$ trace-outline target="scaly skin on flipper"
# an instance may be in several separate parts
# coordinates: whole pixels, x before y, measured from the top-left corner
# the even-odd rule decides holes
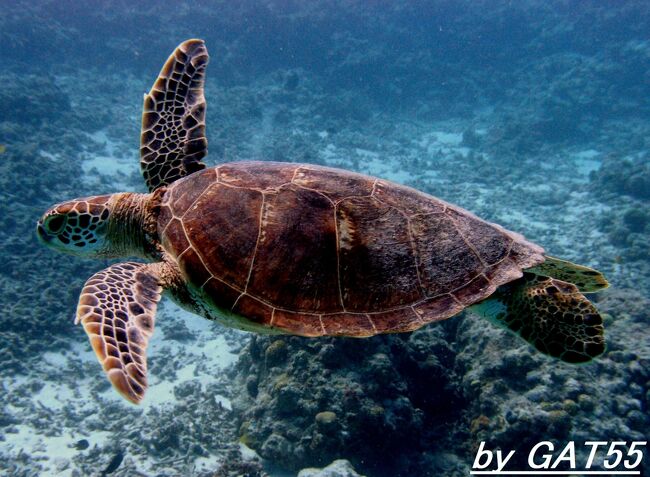
[[[594,306],[583,296],[575,285],[558,280],[525,273],[523,277],[499,288],[490,298],[473,307],[474,311],[511,331],[530,343],[541,352],[570,363],[580,363],[587,362],[605,352],[604,329],[602,323],[602,318]]]
[[[144,98],[141,137],[141,170],[150,192],[206,167],[200,160],[207,154],[207,140],[205,136],[205,118],[206,104],[204,96],[204,77],[209,58],[207,50],[202,40],[192,39],[180,44],[166,62],[151,90]]]
[[[128,400],[137,404],[142,400],[147,387],[146,347],[154,329],[156,308],[162,292],[159,274],[160,264],[146,264],[131,262],[126,262],[113,265],[93,275],[86,283],[82,291],[77,309],[76,323],[81,322],[88,335],[92,346],[109,379],[118,392]]]
[[[550,256],[545,256],[545,261],[537,266],[527,269],[527,271],[539,275],[553,278],[576,285],[579,290],[584,293],[596,292],[610,286],[603,274],[591,268],[554,257]]]

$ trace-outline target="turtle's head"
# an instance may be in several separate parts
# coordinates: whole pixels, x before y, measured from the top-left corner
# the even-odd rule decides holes
[[[56,250],[76,255],[91,256],[97,256],[104,255],[109,248],[107,237],[112,206],[111,195],[103,195],[73,200],[58,204],[48,210],[37,223],[37,234],[41,242]]]

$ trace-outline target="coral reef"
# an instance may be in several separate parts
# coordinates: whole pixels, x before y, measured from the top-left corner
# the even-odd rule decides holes
[[[624,157],[613,154],[604,157],[598,169],[590,173],[590,185],[599,200],[612,208],[602,214],[599,225],[609,240],[618,250],[616,261],[620,268],[630,273],[627,285],[644,290],[648,290],[646,277],[650,275],[650,168],[647,153]]]
[[[608,197],[612,194],[621,195],[626,195],[639,200],[646,200],[650,199],[650,159],[647,154],[642,154],[637,157],[631,158],[622,158],[616,155],[610,155],[604,158],[601,165],[597,171],[591,173],[591,178],[592,184],[595,191]]]
[[[568,441],[611,440],[611,436],[623,435],[629,440],[643,440],[650,422],[646,413],[650,384],[647,367],[650,357],[650,340],[637,341],[636,336],[645,336],[650,301],[632,292],[609,290],[598,304],[607,315],[609,351],[605,356],[586,366],[576,367],[543,357],[510,334],[485,324],[472,314],[440,325],[432,325],[408,335],[359,340],[343,339],[313,342],[305,339],[254,337],[242,351],[236,369],[237,387],[242,390],[233,407],[240,421],[240,439],[266,459],[282,463],[290,469],[323,464],[336,456],[345,456],[361,471],[370,475],[433,475],[445,468],[445,475],[465,475],[481,440],[500,449],[529,449],[543,437],[561,447]],[[520,451],[512,462],[513,468],[525,468],[527,453]],[[609,416],[603,420],[594,420],[592,416]],[[582,459],[586,450],[578,449]]]
[[[236,370],[236,381],[242,391],[233,402],[240,424],[240,439],[266,459],[296,470],[306,465],[323,465],[339,456],[344,456],[374,475],[405,472],[430,441],[437,439],[450,440],[454,432],[444,424],[454,420],[462,407],[459,390],[453,382],[453,354],[445,340],[445,327],[432,327],[410,335],[381,337],[368,340],[350,339],[307,340],[295,337],[253,337],[241,353]]]
[[[16,81],[14,75],[0,75],[0,81],[4,86],[0,94],[0,103],[4,105],[0,113],[0,123],[8,122],[25,127],[40,127],[53,110],[62,116],[71,110],[70,101],[66,94],[57,86],[54,78],[34,75],[25,75],[21,77],[20,82]]]
[[[486,441],[489,449],[498,446],[505,449],[529,449],[543,436],[562,448],[569,439],[579,443],[596,440],[611,440],[611,436],[624,436],[628,440],[643,440],[650,422],[646,414],[649,385],[647,366],[650,355],[650,340],[636,337],[647,335],[644,330],[649,316],[644,307],[650,304],[647,299],[631,291],[610,290],[604,293],[597,306],[606,314],[608,350],[603,357],[586,366],[571,367],[533,354],[514,337],[496,330],[486,330],[474,317],[464,320],[460,325],[455,345],[461,350],[456,361],[458,374],[462,376],[461,386],[469,404],[464,416],[470,431],[469,445],[475,450],[480,441]],[[513,464],[514,468],[523,468],[526,464],[526,454],[520,452]],[[586,449],[579,449],[580,458],[584,460]],[[594,416],[607,416],[607,419],[594,419]]]

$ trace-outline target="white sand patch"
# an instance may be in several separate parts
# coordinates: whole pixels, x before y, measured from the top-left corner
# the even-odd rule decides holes
[[[84,173],[84,180],[89,184],[95,185],[103,181],[108,181],[115,190],[128,190],[127,178],[134,173],[139,173],[139,161],[133,156],[124,157],[120,150],[121,143],[115,141],[107,136],[105,131],[99,131],[89,135],[97,145],[98,153],[87,159],[82,162],[82,169]]]
[[[413,174],[405,168],[403,163],[398,160],[386,157],[377,157],[364,159],[359,168],[361,172],[370,175],[379,177],[383,179],[387,179],[402,184],[414,178]]]
[[[216,323],[193,314],[181,308],[171,301],[166,301],[164,308],[159,314],[158,320],[170,319],[182,321],[187,328],[198,338],[190,345],[186,343],[178,343],[178,346],[183,347],[183,353],[198,357],[199,358],[205,355],[213,366],[224,368],[236,362],[238,355],[232,352],[230,346],[226,341],[224,337],[218,333],[219,327]],[[151,342],[151,346],[169,345],[178,342],[159,336],[157,340]],[[247,334],[245,332],[241,332],[243,337]]]
[[[182,322],[194,335],[196,339],[191,342],[180,342],[172,339],[159,329],[155,331],[149,343],[147,355],[150,362],[154,360],[163,360],[167,357],[182,357],[182,361],[187,364],[175,368],[174,379],[170,380],[164,377],[149,373],[149,388],[142,403],[147,406],[159,406],[175,403],[174,388],[185,383],[198,380],[203,386],[220,381],[218,377],[223,369],[236,362],[238,355],[232,352],[230,346],[222,335],[217,334],[213,322],[196,316],[184,310],[170,301],[166,301],[158,314],[157,320],[160,324],[164,319],[168,324],[175,321]],[[223,403],[224,407],[231,408],[231,402],[226,398],[221,396],[216,400]],[[169,335],[170,327],[165,329]]]
[[[38,404],[49,409],[59,410],[65,407],[67,403],[71,401],[75,398],[73,389],[66,384],[47,381],[39,392],[34,395],[33,401]]]
[[[161,406],[174,403],[176,399],[173,392],[174,387],[180,383],[176,381],[171,381],[161,380],[153,376],[149,378],[149,386],[142,404],[147,407],[154,406]],[[187,380],[186,376],[184,379]]]
[[[379,158],[379,154],[373,151],[368,150],[360,148],[355,148],[355,153],[363,159],[374,160]]]
[[[262,157],[264,146],[268,143],[270,135],[273,131],[273,118],[276,113],[276,108],[267,108],[263,110],[261,120],[253,135],[250,137],[249,144],[253,157]]]
[[[532,183],[528,184],[527,182],[525,189],[530,192],[553,192],[554,190],[552,186],[551,188],[551,185],[544,183]]]
[[[456,133],[452,133],[441,131],[435,131],[431,133],[431,136],[435,138],[437,142],[451,146],[457,146],[461,144],[462,140],[462,134]]]
[[[453,133],[441,131],[432,131],[423,135],[416,143],[418,145],[425,150],[427,154],[436,156],[445,155],[454,156],[460,154],[464,159],[469,154],[470,150],[469,148],[461,146],[462,142],[462,134],[458,133]]]
[[[72,342],[60,352],[45,352],[39,366],[39,372],[52,374],[51,379],[44,380],[30,376],[12,376],[1,380],[5,389],[20,389],[40,381],[42,385],[30,399],[6,404],[5,411],[16,417],[20,423],[7,429],[5,441],[0,443],[3,456],[19,462],[20,455],[28,455],[30,460],[40,466],[38,475],[68,477],[79,471],[74,458],[88,451],[75,449],[75,443],[84,438],[90,443],[89,448],[113,448],[116,437],[115,432],[88,431],[83,419],[70,419],[67,415],[70,409],[77,416],[86,416],[93,420],[98,408],[114,407],[132,411],[135,407],[126,401],[107,385],[100,394],[98,403],[94,391],[106,378],[80,326]],[[166,300],[159,313],[158,322],[172,323],[171,328],[159,326],[152,336],[147,352],[150,365],[149,377],[150,387],[140,408],[145,412],[169,412],[177,402],[174,389],[187,383],[199,381],[203,387],[219,383],[225,368],[236,361],[237,356],[212,322],[193,315]],[[131,455],[127,454],[121,468],[135,466],[143,472],[159,473],[162,465],[155,456]],[[175,471],[180,464],[193,466],[191,476],[218,468],[219,462],[216,454],[198,458],[191,464],[178,462],[173,464]],[[181,321],[193,335],[195,340],[180,342],[164,335],[178,323],[179,329]],[[151,373],[151,363],[165,361],[174,367],[173,373]],[[232,410],[232,403],[226,395],[214,394],[210,398],[227,410]],[[80,366],[85,372],[86,377],[78,375]]]
[[[334,162],[340,160],[344,156],[343,152],[339,152],[337,147],[333,143],[329,143],[319,152],[320,158],[324,161],[328,163]]]
[[[601,154],[600,152],[593,149],[588,149],[579,152],[573,155],[573,159],[577,169],[578,173],[583,176],[588,176],[592,171],[596,171],[600,168],[601,162],[600,158]]]
[[[552,228],[549,224],[540,220],[536,220],[532,215],[528,215],[518,210],[511,209],[504,213],[499,214],[500,220],[497,221],[500,223],[506,223],[511,224],[510,228],[514,230],[520,230],[518,231],[527,230],[529,235],[536,235],[543,231],[551,230]]]
[[[592,159],[602,154],[598,151],[593,149],[588,149],[578,152],[573,156],[577,159],[588,159],[586,160]]]
[[[111,442],[113,436],[107,432],[84,432],[82,426],[65,427],[62,420],[57,417],[58,413],[65,412],[65,408],[74,408],[76,413],[92,416],[96,404],[82,393],[74,392],[80,388],[89,388],[93,381],[88,379],[76,379],[72,381],[66,378],[42,382],[43,386],[30,400],[39,410],[35,413],[31,408],[22,409],[11,406],[16,413],[28,412],[29,416],[22,420],[27,422],[12,427],[6,434],[7,440],[2,443],[3,452],[17,459],[23,453],[27,453],[33,461],[38,461],[42,468],[38,475],[49,476],[71,476],[73,471],[72,460],[79,452],[73,445],[81,439],[87,439],[91,447],[97,445],[101,447]],[[47,359],[43,363],[45,367],[57,363],[70,370],[68,357],[54,353],[47,353]],[[16,388],[22,382],[30,382],[29,378],[17,375],[9,387]],[[36,418],[37,412],[40,417],[32,423],[28,420]],[[46,421],[40,414],[48,415]]]
[[[57,367],[61,367],[67,365],[68,358],[67,357],[67,350],[63,350],[59,353],[49,352],[49,351],[42,354],[42,358],[44,362],[50,365]]]
[[[194,460],[194,469],[195,473],[209,473],[210,476],[221,464],[221,460],[216,456],[212,455],[208,457],[200,457]]]
[[[27,425],[17,425],[18,433],[10,435],[10,440],[14,451],[18,455],[23,452],[28,452],[31,458],[40,462],[44,468],[38,475],[53,475],[68,476],[72,474],[72,469],[65,469],[77,451],[74,449],[73,445],[76,440],[72,435],[51,436],[47,437],[39,434],[39,430]]]
[[[578,219],[584,216],[593,217],[597,217],[611,210],[611,206],[599,201],[595,201],[590,193],[586,192],[572,191],[570,194],[572,206],[567,212],[576,216],[575,222],[579,223]]]
[[[209,356],[211,361],[212,362],[224,368],[236,362],[238,355],[230,351],[230,347],[222,336],[218,336],[213,339],[207,340],[200,343],[198,348],[207,356]]]
[[[82,168],[85,174],[90,175],[95,174],[95,170],[100,174],[108,176],[119,176],[127,173],[130,168],[135,170],[135,167],[130,167],[129,165],[132,161],[128,161],[110,156],[101,155],[87,160],[82,163]]]
[[[258,453],[254,450],[249,447],[245,444],[241,442],[239,444],[239,449],[242,456],[243,460],[247,461],[254,460],[261,460],[261,459]]]
[[[62,155],[59,153],[49,153],[51,152],[41,150],[40,153],[42,156],[54,162],[60,162],[62,159]]]

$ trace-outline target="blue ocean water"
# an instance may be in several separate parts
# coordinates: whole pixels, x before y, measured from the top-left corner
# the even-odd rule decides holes
[[[555,459],[573,441],[577,461],[561,460],[555,470],[578,476],[585,468],[593,441],[603,442],[589,470],[617,474],[604,461],[611,442],[622,442],[628,464],[633,463],[632,442],[647,442],[650,432],[650,152],[650,3],[643,1],[482,0],[414,1],[228,1],[168,2],[0,0],[0,198],[0,379],[0,474],[14,476],[237,476],[467,476],[474,469],[479,449],[515,451],[504,470],[530,471],[529,451],[543,440],[553,444]],[[463,207],[544,247],[547,253],[600,270],[610,280],[610,289],[589,296],[604,318],[607,351],[591,363],[575,366],[547,357],[471,312],[406,333],[365,339],[272,337],[230,329],[192,314],[163,298],[148,351],[149,391],[140,406],[129,404],[110,387],[81,327],[73,324],[79,293],[89,276],[119,260],[93,260],[57,253],[38,242],[35,223],[51,205],[74,197],[147,190],[139,169],[139,145],[143,94],[149,91],[165,60],[178,44],[189,38],[203,38],[211,55],[206,77],[208,167],[245,160],[309,163],[355,171],[404,184]],[[644,458],[631,471],[650,475],[648,446],[639,446]]]

